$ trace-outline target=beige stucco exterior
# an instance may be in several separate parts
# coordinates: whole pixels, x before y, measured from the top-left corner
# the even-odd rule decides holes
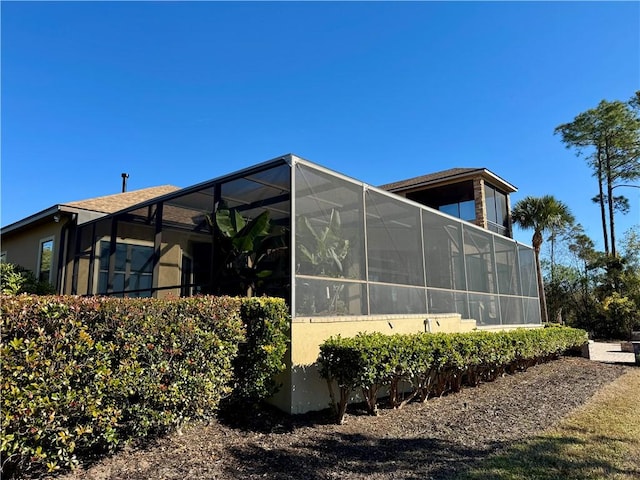
[[[288,360],[290,368],[280,380],[283,384],[280,393],[272,398],[272,403],[288,413],[295,414],[327,408],[330,401],[327,384],[319,375],[317,360],[320,352],[319,347],[329,337],[337,335],[350,337],[362,332],[378,332],[388,334],[401,334],[425,332],[466,332],[476,328],[476,320],[463,320],[459,314],[440,314],[436,315],[393,315],[295,318],[291,325],[291,345]]]
[[[56,273],[58,270],[58,255],[61,238],[61,234],[62,224],[52,221],[38,225],[30,229],[21,231],[14,234],[7,234],[2,236],[1,251],[6,253],[5,262],[19,265],[37,274],[39,266],[39,261],[40,245],[42,241],[53,240],[54,243],[51,270],[50,283],[56,286]]]

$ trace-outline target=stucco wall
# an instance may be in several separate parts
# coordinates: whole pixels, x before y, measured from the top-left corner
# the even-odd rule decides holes
[[[475,320],[462,320],[460,314],[440,314],[436,315],[414,315],[410,316],[392,315],[349,317],[294,318],[291,327],[290,373],[282,389],[289,388],[287,392],[273,398],[272,402],[284,411],[294,414],[327,408],[330,401],[327,384],[319,375],[317,362],[320,344],[329,337],[340,334],[345,337],[355,336],[358,332],[379,332],[389,334],[403,333],[436,332],[460,332],[473,330],[476,326]]]
[[[58,264],[58,254],[60,246],[60,236],[62,224],[51,221],[41,225],[37,225],[30,229],[3,235],[1,239],[1,251],[6,253],[6,262],[22,266],[37,274],[40,244],[41,241],[52,237],[54,242],[51,270],[51,282],[55,287],[56,283],[56,275]]]

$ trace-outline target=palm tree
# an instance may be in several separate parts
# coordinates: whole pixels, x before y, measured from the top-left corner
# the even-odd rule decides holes
[[[546,195],[542,197],[533,197],[529,196],[517,202],[512,209],[512,221],[522,229],[533,229],[532,245],[534,249],[537,275],[538,289],[540,297],[541,318],[543,323],[548,322],[545,293],[540,263],[540,251],[543,240],[543,232],[551,229],[573,224],[574,218],[568,207],[562,202],[550,195]]]

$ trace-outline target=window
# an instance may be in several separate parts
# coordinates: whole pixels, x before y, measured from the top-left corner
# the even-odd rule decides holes
[[[116,244],[115,261],[113,276],[109,283],[109,271],[110,241],[100,241],[100,263],[97,294],[106,294],[110,283],[113,291],[117,296],[123,296],[126,291],[128,297],[151,297],[154,247],[150,246],[120,242]]]
[[[39,255],[38,260],[38,280],[51,283],[52,269],[52,263],[54,242],[53,238],[47,238],[40,241]]]
[[[183,251],[182,253],[181,270],[181,291],[180,295],[183,297],[193,295],[193,283],[194,279],[193,270],[193,259],[189,256]]]
[[[2,251],[1,253],[0,251],[0,263],[7,263],[7,253],[6,251]]]
[[[507,196],[490,185],[485,184],[485,191],[487,218],[489,230],[504,235],[508,235],[508,217],[509,213],[507,209]]]
[[[475,201],[473,200],[464,201],[440,206],[439,209],[442,212],[467,221],[471,221],[475,220]]]

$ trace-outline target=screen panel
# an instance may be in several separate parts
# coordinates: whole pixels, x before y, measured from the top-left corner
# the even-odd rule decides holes
[[[500,294],[517,295],[521,295],[520,278],[517,257],[517,246],[514,242],[502,239],[498,237],[494,237],[496,263],[498,283],[498,290]]]
[[[503,296],[499,296],[501,316],[501,324],[506,325],[517,325],[526,323],[523,305],[523,301],[522,297],[508,296]]]
[[[368,190],[365,197],[367,246],[369,277],[369,281],[375,281],[399,284],[424,286],[424,278],[420,212],[420,208],[374,191]]]
[[[528,324],[541,324],[541,318],[540,303],[538,298],[523,298],[524,312],[524,322]]]
[[[498,297],[495,295],[489,295],[473,293],[469,293],[469,313],[470,317],[476,320],[478,326],[493,326],[501,324],[500,313],[500,307],[498,301]]]
[[[362,185],[349,182],[343,179],[298,163],[295,170],[296,197],[295,201],[296,231],[296,274],[336,278],[365,279],[364,227],[363,210],[363,192]]]
[[[467,289],[470,291],[492,293],[496,292],[496,277],[494,267],[494,262],[492,240],[492,235],[473,228],[464,228],[465,268],[466,266]]]
[[[298,277],[296,281],[296,316],[326,316],[349,315],[360,315],[367,314],[365,283],[355,282],[342,282],[338,280]]]
[[[465,272],[461,223],[451,219],[424,209],[423,220],[427,285],[430,287],[445,288],[457,290],[466,290],[465,277]]]
[[[370,284],[369,290],[370,300],[370,314],[413,314],[426,313],[426,289],[422,288],[405,287],[392,285]]]
[[[530,248],[518,244],[518,249],[520,273],[522,288],[522,295],[529,297],[538,297],[537,279],[535,263],[534,251]]]
[[[468,304],[467,292],[457,292],[446,290],[427,289],[428,301],[428,313],[460,313],[463,319],[470,318]]]

